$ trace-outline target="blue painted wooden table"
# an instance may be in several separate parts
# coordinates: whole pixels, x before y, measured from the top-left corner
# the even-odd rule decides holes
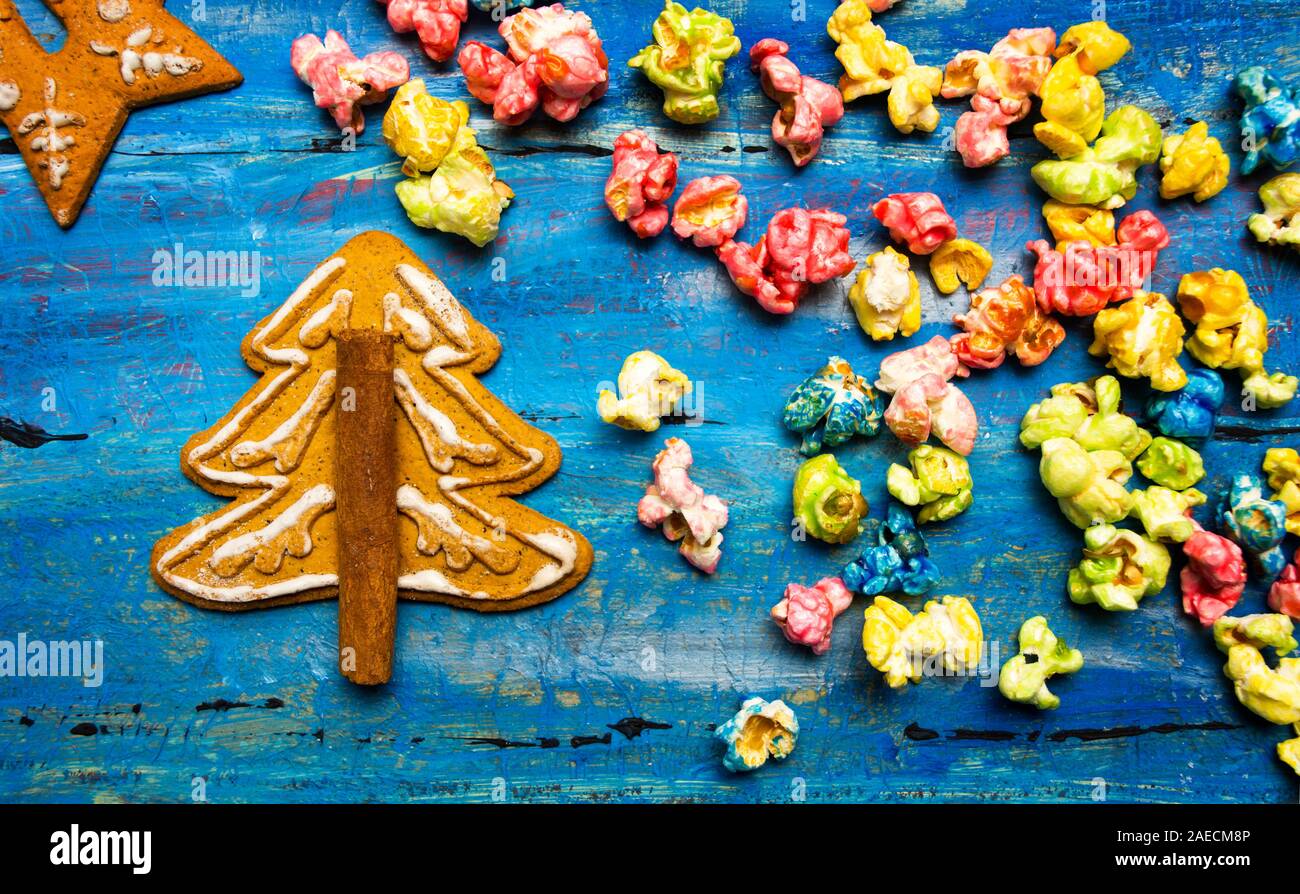
[[[1088,657],[1084,671],[1054,686],[1064,703],[1052,714],[1021,710],[975,680],[933,679],[895,693],[866,665],[859,646],[862,600],[836,625],[833,651],[820,658],[786,643],[767,615],[786,583],[835,573],[856,551],[791,540],[789,484],[800,458],[779,414],[788,391],[835,351],[869,373],[893,346],[869,343],[845,301],[848,280],[817,289],[792,318],[771,318],[733,289],[717,262],[667,235],[644,244],[607,215],[601,196],[614,136],[637,125],[682,156],[682,179],[723,172],[740,178],[751,201],[750,235],[778,208],[801,203],[848,213],[857,258],[886,244],[868,204],[886,191],[932,190],[942,195],[963,233],[993,249],[993,281],[1029,269],[1023,242],[1044,235],[1028,167],[1045,153],[1022,124],[1013,130],[1012,156],[988,171],[966,172],[937,135],[896,134],[878,98],[854,103],[810,167],[796,171],[766,132],[774,108],[741,60],[729,64],[721,118],[705,128],[676,127],[659,114],[660,94],[622,63],[645,43],[658,2],[574,2],[593,17],[613,62],[610,94],[566,127],[540,121],[507,131],[472,100],[473,123],[516,196],[497,241],[485,249],[408,224],[392,192],[399,165],[379,138],[380,107],[352,152],[286,64],[290,39],[334,26],[360,51],[399,49],[441,97],[465,95],[458,69],[431,65],[411,37],[391,34],[374,0],[274,0],[258,4],[211,2],[193,27],[245,73],[242,88],[132,115],[76,227],[61,233],[49,218],[10,140],[0,144],[0,292],[0,413],[89,439],[26,450],[0,443],[0,639],[103,640],[105,673],[97,689],[68,678],[0,678],[0,796],[7,800],[208,801],[645,800],[1002,800],[1293,801],[1297,783],[1272,752],[1284,733],[1237,705],[1209,637],[1181,613],[1173,587],[1126,615],[1069,605],[1063,583],[1081,542],[1038,483],[1035,457],[1016,445],[1018,418],[1051,384],[1099,374],[1081,324],[1044,367],[977,374],[964,386],[979,412],[975,507],[930,533],[944,592],[970,595],[1004,655],[1021,620],[1039,612]],[[195,609],[157,590],[146,571],[150,546],[160,535],[219,504],[178,473],[181,443],[219,418],[255,380],[238,355],[239,340],[320,261],[359,231],[386,228],[409,243],[504,344],[485,385],[562,443],[564,469],[525,502],[582,530],[597,551],[592,573],[579,588],[548,606],[499,617],[403,603],[395,681],[373,692],[349,685],[334,671],[335,604],[324,603],[232,616]],[[1153,279],[1168,294],[1183,272],[1220,265],[1241,271],[1273,325],[1272,366],[1300,369],[1291,311],[1300,266],[1295,256],[1255,245],[1243,227],[1263,175],[1240,179],[1231,74],[1261,60],[1300,80],[1300,30],[1292,0],[1109,0],[1104,13],[1136,46],[1103,80],[1112,103],[1136,102],[1174,129],[1201,118],[1234,154],[1230,187],[1205,205],[1158,200],[1151,168],[1132,207],[1156,209],[1173,235]],[[714,578],[694,573],[659,535],[637,526],[633,511],[662,438],[605,427],[594,417],[595,391],[638,348],[660,351],[703,386],[704,425],[664,430],[689,438],[703,485],[733,503],[721,568]],[[986,48],[1013,26],[1067,26],[1092,15],[1090,3],[909,0],[879,20],[924,63],[941,64],[962,48]],[[751,693],[788,700],[804,729],[793,758],[742,778],[724,772],[711,731]],[[807,74],[834,81],[840,71],[823,27],[834,3],[808,0],[807,21],[793,21],[787,0],[713,0],[746,44],[779,35]],[[1300,407],[1244,413],[1233,398],[1206,458],[1210,494],[1295,435]],[[154,252],[184,249],[260,252],[261,289],[156,287]],[[886,466],[906,452],[889,434],[837,451],[880,511]],[[925,325],[910,344],[946,332],[965,299],[940,297],[922,274]],[[475,13],[466,34],[496,44],[488,17]],[[1264,587],[1252,584],[1238,611],[1262,611]],[[966,107],[944,102],[942,129]],[[1143,392],[1126,382],[1130,409]]]

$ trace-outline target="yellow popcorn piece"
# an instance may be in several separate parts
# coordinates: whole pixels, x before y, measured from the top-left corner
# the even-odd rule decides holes
[[[839,88],[845,100],[850,101],[889,90],[898,75],[914,65],[913,57],[906,47],[887,40],[883,29],[871,22],[871,10],[866,0],[848,0],[840,4],[827,22],[827,33],[838,45],[835,55],[846,72],[839,80]]]
[[[900,333],[905,337],[912,335],[920,328],[921,308],[919,285],[908,258],[890,247],[868,257],[849,293],[849,299],[860,325],[873,341],[890,340]]]
[[[1264,719],[1280,724],[1294,724],[1300,721],[1300,658],[1280,657],[1274,669],[1269,666],[1261,650],[1271,646],[1279,657],[1296,649],[1292,620],[1283,614],[1257,614],[1237,617],[1226,616],[1217,620],[1213,628],[1215,643],[1228,657],[1224,672],[1234,683],[1234,692],[1241,704]]]
[[[937,288],[944,294],[951,294],[962,284],[972,291],[980,287],[990,271],[993,263],[991,256],[985,248],[972,240],[959,238],[946,241],[930,255],[929,266],[932,278]]]
[[[1117,244],[1113,211],[1086,204],[1073,205],[1050,199],[1042,206],[1042,214],[1056,243],[1057,251],[1064,251],[1066,243],[1073,241],[1084,241],[1096,246],[1113,246]]]
[[[1269,373],[1264,370],[1264,356],[1268,348],[1267,318],[1264,312],[1250,297],[1245,281],[1237,272],[1219,268],[1185,274],[1180,281],[1177,296],[1181,311],[1196,328],[1187,341],[1187,351],[1210,368],[1236,369],[1242,377],[1244,389],[1253,397],[1258,408],[1273,408],[1281,406],[1295,397],[1297,378],[1280,372]]]
[[[452,150],[460,128],[468,122],[469,112],[467,104],[460,100],[449,102],[428,93],[424,80],[416,78],[409,81],[398,88],[383,120],[382,129],[383,138],[393,151],[404,159],[402,173],[409,177],[434,171]]]
[[[1081,70],[1094,75],[1113,66],[1131,49],[1131,43],[1124,35],[1110,28],[1106,21],[1090,21],[1069,27],[1060,37],[1055,54],[1059,58],[1077,54]]]
[[[1262,468],[1268,479],[1268,484],[1273,491],[1271,499],[1282,502],[1286,507],[1287,517],[1286,528],[1289,533],[1300,535],[1300,455],[1294,448],[1270,448],[1266,452]]]
[[[1040,90],[1042,114],[1045,120],[1034,127],[1034,136],[1060,158],[1070,158],[1084,152],[1099,133],[1105,116],[1105,98],[1099,79],[1081,69],[1078,56],[1081,50],[1057,60],[1044,80]]]
[[[964,674],[978,667],[983,644],[983,633],[980,619],[968,599],[949,595],[926,603],[922,612],[914,615],[899,603],[884,596],[877,596],[871,606],[866,609],[862,640],[864,650],[872,667],[884,674],[890,688],[903,688],[909,682],[918,682],[924,675],[942,673],[952,675]]]
[[[1162,174],[1160,193],[1162,198],[1171,199],[1191,194],[1196,202],[1203,202],[1226,188],[1231,162],[1217,139],[1208,135],[1208,128],[1205,122],[1196,122],[1182,135],[1174,134],[1165,138],[1159,164]]]
[[[1277,752],[1280,759],[1300,775],[1300,737],[1280,742],[1277,747]],[[1296,733],[1300,735],[1300,723],[1296,723],[1293,727]]]
[[[608,389],[599,392],[597,410],[603,421],[625,429],[652,432],[660,428],[660,418],[677,412],[685,395],[693,391],[693,386],[686,374],[674,368],[662,357],[654,352],[644,350],[633,353],[626,358],[617,380],[618,395]]]
[[[1153,388],[1160,391],[1176,391],[1187,384],[1187,376],[1177,360],[1183,349],[1184,326],[1173,306],[1165,296],[1158,293],[1139,291],[1132,298],[1120,305],[1103,309],[1094,318],[1094,340],[1088,351],[1095,356],[1109,355],[1108,365],[1122,375],[1132,378],[1148,378]]]
[[[943,79],[943,71],[936,67],[912,65],[895,77],[888,95],[887,108],[890,121],[901,133],[908,134],[918,129],[925,132],[933,132],[939,123],[940,115],[934,104],[934,99],[939,93]]]

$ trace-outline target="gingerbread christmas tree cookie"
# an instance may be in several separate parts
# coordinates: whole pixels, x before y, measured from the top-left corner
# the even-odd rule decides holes
[[[180,467],[199,486],[234,502],[163,537],[154,548],[151,571],[159,584],[176,597],[210,609],[239,610],[338,597],[340,601],[340,669],[356,683],[384,683],[390,676],[396,598],[440,602],[481,611],[514,610],[556,598],[584,579],[593,558],[583,535],[510,499],[539,485],[558,471],[562,453],[554,440],[526,423],[478,382],[500,355],[500,344],[400,240],[376,231],[357,236],[312,272],[281,307],[258,324],[243,342],[242,356],[262,377],[221,421],[186,442]]]
[[[50,54],[35,38],[10,0],[0,0],[0,119],[8,129],[56,222],[68,228],[76,219],[130,111],[140,107],[235,87],[243,77],[185,24],[164,10],[162,0],[44,0],[67,29],[63,48]]]

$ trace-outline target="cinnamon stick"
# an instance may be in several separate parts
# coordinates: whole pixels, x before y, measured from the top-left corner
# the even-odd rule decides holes
[[[347,330],[337,336],[337,396],[335,460],[335,484],[338,531],[339,651],[341,672],[354,683],[373,686],[390,681],[393,659],[397,593],[397,563],[396,470],[393,385],[394,339],[376,330]]]

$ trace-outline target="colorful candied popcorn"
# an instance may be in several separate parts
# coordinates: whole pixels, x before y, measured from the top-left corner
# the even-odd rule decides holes
[[[1195,329],[1187,341],[1187,350],[1197,359],[1212,369],[1236,369],[1242,377],[1244,390],[1259,408],[1276,408],[1290,401],[1296,394],[1298,378],[1280,372],[1268,373],[1264,368],[1264,356],[1268,348],[1267,318],[1263,310],[1251,299],[1245,282],[1236,271],[1214,268],[1184,275],[1180,281],[1177,296],[1180,308]]]
[[[740,53],[742,43],[735,37],[732,20],[698,7],[688,12],[685,7],[673,0],[665,0],[663,9],[652,25],[653,42],[631,58],[628,66],[642,71],[648,79],[664,93],[663,113],[669,118],[683,124],[701,124],[712,120],[719,115],[718,95],[723,83],[726,61]]]
[[[1109,356],[1107,366],[1129,378],[1147,378],[1154,389],[1161,391],[1174,391],[1187,385],[1187,376],[1177,360],[1183,349],[1184,326],[1173,306],[1163,294],[1140,291],[1123,304],[1101,310],[1094,319],[1094,340],[1088,351],[1095,356]]]
[[[1009,659],[1002,667],[998,683],[999,691],[1011,701],[1032,705],[1041,710],[1052,710],[1059,706],[1060,698],[1048,689],[1047,681],[1057,675],[1073,674],[1083,667],[1085,656],[1077,649],[1071,648],[1053,633],[1042,615],[1025,620],[1018,633],[1018,654]]]
[[[1084,535],[1083,558],[1068,574],[1067,591],[1072,602],[1079,604],[1095,604],[1107,611],[1135,611],[1143,598],[1160,592],[1166,583],[1171,564],[1170,552],[1164,545],[1132,531],[1118,528],[1110,524],[1099,524],[1087,528]]]
[[[867,257],[863,268],[849,292],[849,301],[860,325],[873,341],[892,340],[897,333],[905,337],[915,333],[921,324],[921,306],[919,284],[907,258],[890,247]]]
[[[821,370],[797,386],[784,407],[783,422],[787,429],[804,435],[799,451],[806,456],[814,456],[824,448],[835,448],[856,435],[872,438],[880,431],[884,408],[882,399],[864,379],[854,374],[848,362],[837,356],[831,356]]]
[[[814,654],[821,655],[830,650],[832,627],[835,619],[851,605],[853,595],[839,578],[830,577],[820,580],[810,588],[793,582],[786,587],[782,600],[771,609],[770,615],[790,642],[810,647]]]
[[[1040,307],[1046,312],[1056,312],[1071,316],[1087,316],[1097,313],[1109,304],[1129,299],[1139,290],[1154,268],[1160,251],[1169,245],[1169,234],[1161,222],[1150,211],[1142,210],[1126,217],[1119,226],[1117,245],[1099,245],[1090,239],[1073,240],[1055,248],[1043,239],[1027,242],[1026,248],[1037,255],[1034,276],[1034,289]]]
[[[493,119],[505,125],[520,125],[529,119],[539,106],[550,117],[563,123],[572,120],[581,110],[604,95],[609,85],[607,58],[590,18],[584,13],[568,11],[559,3],[534,9],[524,9],[502,20],[498,30],[507,43],[509,56],[475,40],[466,43],[457,56],[465,77],[467,90],[479,100],[493,107]]]
[[[796,519],[804,531],[816,539],[835,544],[848,543],[862,531],[862,520],[869,510],[868,501],[861,495],[861,484],[844,470],[832,454],[826,453],[805,460],[797,471],[793,486],[793,502]]]
[[[948,520],[963,512],[973,504],[973,481],[967,459],[946,448],[923,444],[911,450],[908,455],[909,468],[895,463],[890,465],[887,471],[887,487],[889,494],[904,505],[920,508],[917,518],[919,524]]]
[[[300,79],[312,88],[315,106],[328,110],[339,129],[361,135],[366,123],[360,106],[382,101],[387,91],[404,83],[409,79],[409,65],[400,54],[390,51],[372,53],[358,59],[342,36],[333,30],[327,30],[324,42],[314,34],[304,34],[293,41],[291,49],[291,66]]]
[[[689,445],[682,439],[670,438],[653,462],[655,483],[649,486],[637,506],[638,521],[648,528],[662,527],[663,535],[672,542],[680,541],[679,551],[686,561],[705,573],[714,573],[720,559],[723,536],[720,531],[728,522],[728,507],[720,498],[706,493],[688,477],[693,458]]]
[[[963,392],[948,381],[954,376],[966,376],[970,373],[954,352],[948,340],[936,335],[927,343],[889,355],[882,361],[876,386],[879,390],[893,395],[884,417],[887,426],[903,443],[913,446],[923,443],[932,432],[947,446],[963,456],[970,454],[978,431],[978,423],[973,406]]]
[[[770,126],[774,142],[786,149],[797,167],[806,166],[819,152],[825,129],[841,121],[844,112],[842,96],[835,88],[816,79],[802,75],[799,70],[787,57],[789,45],[770,37],[754,45],[750,54],[752,67],[759,73],[763,92],[780,106]]]
[[[1013,275],[996,287],[985,289],[972,295],[969,310],[964,314],[955,315],[952,320],[964,331],[951,337],[952,349],[962,363],[972,368],[995,368],[1001,364],[1007,353],[1014,353],[1023,366],[1036,366],[1045,361],[1054,349],[1064,341],[1065,331],[1059,322],[1039,309],[1034,293],[1018,275]]]
[[[787,208],[777,213],[769,222],[765,236],[754,246],[728,239],[717,248],[717,256],[740,291],[755,298],[763,309],[776,314],[791,314],[812,285],[843,276],[852,271],[856,265],[848,251],[849,237],[846,216],[824,209]]]
[[[1117,208],[1133,197],[1137,190],[1136,172],[1139,167],[1157,162],[1162,144],[1162,130],[1150,114],[1135,106],[1121,106],[1105,118],[1096,141],[1090,148],[1068,158],[1044,160],[1034,165],[1031,174],[1036,183],[1052,198],[1063,203],[1089,205],[1101,208]]]
[[[625,429],[652,432],[659,429],[661,417],[672,415],[681,411],[684,397],[693,391],[693,386],[686,374],[674,368],[661,356],[651,351],[636,351],[625,359],[617,379],[617,391],[603,390],[599,392],[597,410],[602,421]]]
[[[938,582],[938,568],[930,558],[925,540],[909,512],[899,504],[891,503],[884,521],[872,518],[863,525],[864,538],[872,544],[864,549],[860,556],[842,569],[840,577],[849,589],[868,595],[887,593],[905,593],[909,595],[919,595],[930,591]]]
[[[791,754],[795,747],[800,727],[793,711],[781,700],[768,702],[760,697],[753,697],[744,701],[738,712],[716,730],[715,735],[726,747],[723,759],[723,766],[731,772],[745,772],[754,770],[764,765],[768,759],[783,760]]]
[[[655,141],[641,130],[631,130],[623,133],[615,140],[611,171],[604,188],[605,202],[615,219],[626,223],[640,239],[660,235],[669,220],[667,201],[676,187],[678,160],[673,152],[661,153]]]
[[[927,672],[960,675],[970,673],[978,668],[983,645],[983,632],[980,619],[967,598],[947,595],[940,600],[928,600],[921,612],[915,614],[886,596],[877,596],[871,606],[866,609],[862,640],[864,650],[871,666],[885,675],[886,683],[893,689],[903,688],[910,682],[918,682]]]

